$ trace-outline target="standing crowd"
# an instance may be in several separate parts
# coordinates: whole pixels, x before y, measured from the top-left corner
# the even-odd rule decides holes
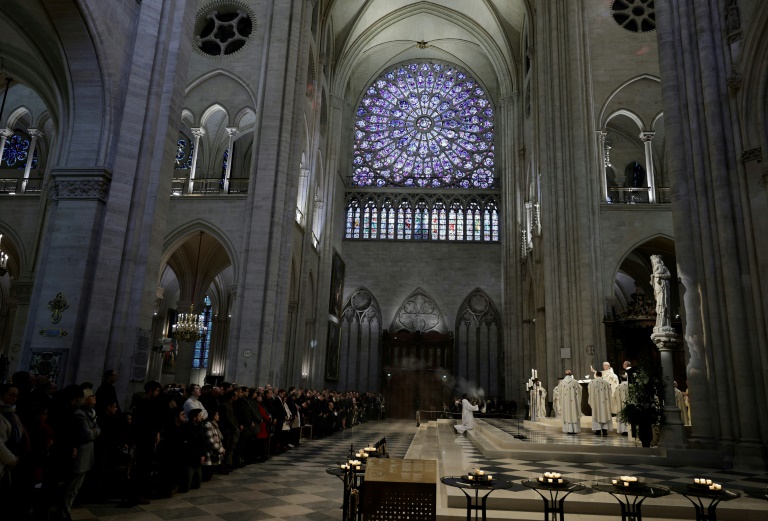
[[[191,384],[187,387],[175,384],[164,387],[157,381],[146,382],[143,391],[132,396],[128,410],[122,410],[115,387],[117,372],[105,371],[101,385],[94,391],[92,384],[71,385],[59,390],[48,379],[21,372],[14,374],[11,383],[0,384],[0,502],[4,518],[11,519],[68,520],[76,498],[94,501],[119,500],[121,505],[128,507],[197,488],[217,474],[227,474],[233,469],[266,461],[269,457],[297,447],[304,436],[319,438],[372,419],[382,419],[384,412],[383,399],[379,394],[290,388],[274,390],[271,385],[254,388],[225,382],[217,386]]]

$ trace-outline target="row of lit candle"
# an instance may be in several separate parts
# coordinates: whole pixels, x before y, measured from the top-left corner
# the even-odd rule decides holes
[[[694,483],[700,485],[712,485],[713,483],[711,479],[699,478],[694,478]]]
[[[538,481],[542,483],[563,484],[563,481],[561,473],[555,472],[545,472],[544,475],[539,477]]]

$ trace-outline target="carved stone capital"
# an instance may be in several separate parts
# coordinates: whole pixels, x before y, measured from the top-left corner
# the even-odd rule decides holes
[[[8,128],[2,128],[4,129],[0,129],[0,137],[10,138],[13,134],[13,130]]]
[[[192,132],[195,137],[201,137],[205,136],[206,132],[204,128],[200,127],[196,128],[191,128]]]
[[[762,151],[761,147],[756,147],[758,148],[754,148],[747,150],[743,150],[741,157],[742,162],[746,163],[755,161],[760,162],[762,159]]]
[[[639,136],[642,142],[648,142],[652,141],[655,135],[655,132],[641,132]]]
[[[334,96],[336,95],[331,95],[330,97],[332,109],[341,109],[343,108],[344,100],[342,97]]]
[[[41,130],[34,128],[29,128],[27,131],[30,137],[35,138],[39,138],[44,136],[44,134]]]
[[[300,174],[299,172],[300,177],[304,178],[309,176],[310,170],[307,168],[300,168]]]
[[[736,91],[740,90],[742,86],[742,82],[743,78],[741,74],[735,72],[728,76],[727,81],[728,88],[732,91]]]
[[[232,137],[233,137],[239,134],[239,129],[236,127],[226,127],[226,130],[229,136]]]
[[[49,193],[50,201],[73,200],[94,200],[106,202],[111,182],[111,173],[102,169],[64,169],[58,168],[51,173],[52,182]]]

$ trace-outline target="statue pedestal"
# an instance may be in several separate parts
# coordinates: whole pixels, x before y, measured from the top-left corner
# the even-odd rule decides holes
[[[672,353],[680,349],[681,342],[673,327],[655,327],[651,339],[656,345],[660,352],[663,374],[665,382],[663,402],[664,423],[662,427],[660,445],[669,448],[686,448],[684,429],[681,417],[681,411],[676,405],[674,389],[674,374]]]

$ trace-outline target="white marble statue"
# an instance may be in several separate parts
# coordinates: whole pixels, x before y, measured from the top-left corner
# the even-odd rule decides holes
[[[673,330],[671,323],[670,308],[670,290],[669,286],[671,276],[669,271],[664,264],[660,255],[652,255],[651,258],[653,270],[651,281],[654,291],[654,296],[656,303],[656,309],[657,317],[654,332]]]

